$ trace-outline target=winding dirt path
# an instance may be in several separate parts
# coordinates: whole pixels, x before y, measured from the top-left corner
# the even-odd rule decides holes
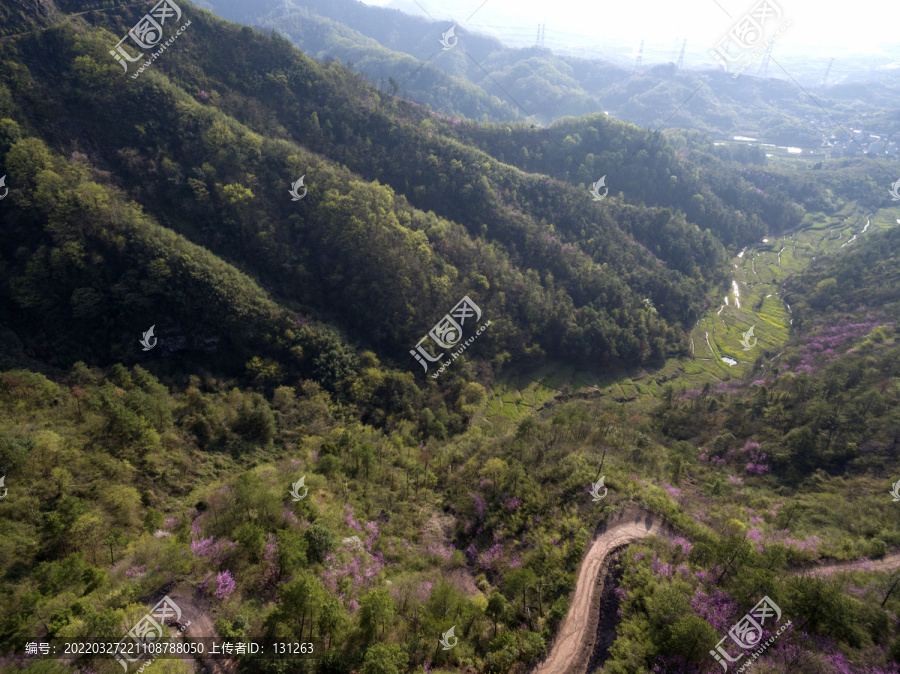
[[[662,517],[644,510],[629,510],[614,516],[592,543],[580,566],[574,594],[571,601],[569,610],[546,658],[533,670],[532,674],[573,674],[585,671],[592,647],[591,638],[596,631],[598,616],[592,614],[595,598],[601,590],[600,577],[609,555],[635,541],[654,535],[670,538],[674,532],[667,527]],[[821,577],[837,572],[865,570],[887,572],[900,568],[900,553],[894,553],[881,559],[821,564],[795,571],[794,575]]]
[[[622,512],[592,543],[580,566],[574,595],[571,600],[569,611],[564,619],[548,656],[538,665],[532,674],[564,674],[573,670],[581,660],[582,667],[586,665],[586,637],[592,632],[587,628],[596,626],[589,619],[595,595],[599,590],[597,580],[603,564],[612,552],[635,541],[651,535],[665,535],[662,518],[645,511]]]

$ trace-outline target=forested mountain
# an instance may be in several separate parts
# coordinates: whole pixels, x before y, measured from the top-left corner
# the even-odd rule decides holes
[[[697,318],[708,282],[717,280],[725,257],[713,233],[740,243],[760,235],[760,221],[737,212],[698,180],[681,190],[655,155],[670,152],[659,139],[649,146],[636,127],[599,119],[601,131],[587,147],[611,162],[638,153],[628,164],[636,186],[642,174],[670,186],[671,206],[704,199],[687,193],[705,190],[718,211],[717,232],[704,233],[678,214],[613,198],[598,206],[583,187],[565,183],[585,177],[592,161],[575,177],[559,171],[538,133],[500,128],[486,138],[373,89],[338,65],[323,66],[297,53],[286,43],[220,22],[198,10],[189,31],[179,37],[177,57],[162,59],[133,81],[107,64],[104,38],[61,28],[35,35],[36,47],[4,45],[9,72],[3,91],[5,131],[13,198],[4,204],[11,225],[5,229],[10,300],[22,309],[34,305],[22,288],[52,282],[39,315],[17,314],[20,327],[53,336],[66,331],[67,364],[90,356],[87,348],[116,357],[114,345],[132,337],[136,325],[115,318],[99,336],[96,315],[108,301],[129,295],[115,280],[90,278],[104,269],[78,262],[106,252],[66,242],[81,237],[97,206],[91,199],[60,199],[58,188],[81,184],[118,204],[133,199],[149,218],[238,268],[271,293],[282,308],[311,314],[341,327],[362,346],[400,358],[436,318],[469,291],[486,312],[502,319],[491,333],[483,357],[506,353],[515,360],[545,354],[599,363],[653,359],[684,345],[677,328]],[[257,330],[245,323],[241,329],[274,349],[301,346],[307,374],[317,367],[337,372],[350,366],[324,363],[321,345],[302,347],[296,334]],[[146,265],[148,278],[132,280],[171,293],[164,280],[174,270],[145,251],[121,261],[132,275]],[[210,317],[210,334],[185,336],[175,313],[159,330],[189,350],[235,321]],[[491,156],[505,157],[503,135],[538,160],[538,174],[515,169]],[[287,187],[302,174],[311,193],[299,206],[287,196]],[[750,186],[739,187],[732,198],[758,200]],[[142,314],[168,311],[162,302],[139,307]],[[66,124],[43,124],[48,112],[68,118]],[[48,42],[66,58],[45,59]],[[66,163],[44,148],[43,142],[66,153]],[[65,269],[60,286],[48,264]],[[251,358],[230,353],[229,361],[243,364]],[[113,22],[116,12],[103,12],[96,17]],[[44,220],[43,234],[26,224]],[[183,315],[197,314],[188,302]]]
[[[821,118],[822,128],[846,141],[846,131],[829,123],[820,105],[857,125],[875,125],[887,134],[900,132],[893,102],[900,92],[889,76],[876,79],[862,96],[858,86],[839,85],[815,92],[815,99],[801,94],[792,82],[754,77],[759,67],[755,64],[742,76],[734,80],[711,60],[707,71],[678,71],[673,63],[649,66],[637,71],[598,60],[558,55],[546,48],[508,48],[495,38],[472,32],[463,24],[454,28],[460,47],[445,51],[440,44],[441,34],[453,25],[447,21],[432,21],[427,14],[412,16],[401,11],[373,6],[356,0],[264,0],[210,0],[204,5],[230,20],[279,31],[304,51],[319,58],[331,57],[350,64],[388,92],[398,87],[406,96],[445,115],[484,121],[524,121],[548,123],[563,117],[607,111],[615,117],[640,126],[697,129],[723,139],[742,134],[780,143],[819,145],[820,129],[809,120]]]
[[[628,408],[575,381],[621,380],[626,371],[664,386],[663,365],[696,376],[691,328],[709,315],[744,246],[886,202],[883,174],[866,163],[771,167],[758,152],[718,146],[697,131],[652,132],[596,112],[539,127],[523,122],[478,123],[441,114],[368,83],[360,73],[300,51],[282,36],[234,24],[183,1],[177,18],[153,3],[14,0],[6,5],[0,51],[0,589],[0,670],[95,674],[123,671],[116,660],[84,655],[71,662],[26,653],[28,643],[58,639],[120,641],[164,595],[180,606],[184,639],[281,640],[314,644],[312,657],[238,654],[228,664],[205,657],[161,659],[147,666],[174,674],[209,671],[321,674],[526,673],[547,662],[564,620],[581,621],[583,672],[709,672],[711,648],[765,595],[794,625],[759,663],[772,671],[897,674],[900,654],[898,582],[884,573],[899,567],[900,517],[890,506],[887,477],[898,465],[898,229],[868,235],[788,278],[781,290],[794,308],[794,330],[782,352],[763,352],[745,375],[692,391],[671,380],[658,406],[649,394]],[[465,321],[466,353],[423,371],[413,349],[465,297],[477,306],[484,333],[476,339]],[[159,11],[165,49],[141,62],[115,46],[148,12]],[[505,115],[505,103],[470,88],[471,104]],[[614,525],[627,515],[640,537],[621,539]],[[595,567],[581,563],[602,544],[611,546]],[[345,30],[312,15],[310,25]]]

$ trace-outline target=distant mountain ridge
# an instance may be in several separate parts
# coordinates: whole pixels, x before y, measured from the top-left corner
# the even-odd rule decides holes
[[[604,110],[616,117],[646,127],[677,127],[701,130],[718,138],[747,135],[785,144],[818,145],[825,136],[841,130],[832,126],[819,107],[790,81],[756,78],[757,64],[736,80],[711,63],[708,71],[678,71],[673,63],[653,66],[637,72],[602,61],[557,55],[541,47],[507,48],[495,38],[468,31],[464,23],[454,28],[462,47],[441,53],[440,33],[454,24],[410,15],[395,9],[370,6],[356,0],[302,0],[254,2],[243,0],[210,0],[208,6],[225,18],[282,32],[302,49],[322,58],[331,57],[355,64],[374,83],[393,79],[411,98],[445,114],[487,121],[519,120],[532,116],[544,124],[564,116],[588,114]],[[833,110],[845,110],[858,122],[864,114],[879,119],[879,132],[900,132],[900,121],[888,114],[900,90],[885,79],[866,99],[858,99],[850,89],[836,87],[815,92]],[[484,95],[475,95],[458,81],[440,77],[438,71],[478,86]],[[400,54],[408,54],[420,62],[414,65],[405,63]],[[489,104],[493,96],[514,111]],[[810,117],[819,118],[824,131],[809,122]],[[376,40],[382,49],[368,43],[366,38]]]

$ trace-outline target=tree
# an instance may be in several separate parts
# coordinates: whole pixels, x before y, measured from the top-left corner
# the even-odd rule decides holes
[[[246,365],[247,372],[252,375],[254,380],[258,384],[267,385],[276,383],[282,379],[284,375],[282,366],[277,361],[270,358],[261,358],[255,355]]]
[[[6,155],[5,167],[18,184],[25,186],[35,186],[37,175],[42,171],[51,167],[52,161],[51,155],[45,144],[38,138],[25,138],[13,144]]]
[[[516,439],[527,439],[538,430],[538,425],[536,420],[530,415],[528,415],[519,423],[516,432]]]
[[[714,628],[706,621],[696,616],[681,614],[665,627],[662,633],[662,645],[666,653],[678,655],[690,662],[706,655],[707,644],[715,643],[720,638]]]
[[[109,639],[120,638],[123,627],[124,612],[121,610],[115,610],[107,608],[100,611],[89,608],[84,615],[85,629],[85,633],[99,639],[107,638]]]
[[[4,156],[8,151],[12,144],[22,139],[22,134],[21,127],[13,120],[8,118],[4,118],[0,120],[0,161],[2,161]],[[8,96],[10,92],[2,85],[0,85],[0,104],[1,106],[5,95]]]
[[[645,601],[647,613],[653,625],[659,629],[671,623],[676,617],[690,614],[691,608],[689,599],[691,588],[682,581],[675,580],[669,585],[651,583],[652,594],[648,591],[649,595]]]
[[[252,511],[257,510],[257,517],[260,513],[268,514],[268,507],[278,507],[268,498],[259,476],[253,472],[246,472],[239,475],[234,486],[234,507],[246,514],[246,521],[250,522],[253,518]]]
[[[318,622],[319,634],[326,638],[326,648],[328,648],[338,635],[342,632],[346,625],[347,621],[347,617],[341,601],[337,598],[332,597],[324,603],[321,609]]]
[[[499,485],[500,480],[506,472],[508,467],[505,460],[495,457],[488,460],[479,472],[479,476],[484,477],[489,477],[492,481],[495,488]]]
[[[162,513],[151,508],[146,513],[143,519],[143,523],[146,531],[153,533],[163,528],[165,517]]]
[[[277,532],[278,548],[278,560],[281,574],[290,574],[307,565],[307,560],[308,538],[302,533],[288,529],[282,529]]]
[[[268,444],[274,436],[275,430],[275,421],[274,416],[265,399],[259,393],[253,393],[248,396],[243,396],[242,402],[235,419],[231,426],[232,430],[249,441],[254,441],[263,445]]]
[[[109,546],[110,556],[110,563],[111,565],[115,563],[113,553],[114,546],[120,546],[126,542],[126,540],[121,529],[113,529],[104,539],[104,544]]]
[[[314,561],[320,562],[324,561],[326,554],[333,551],[336,547],[335,536],[328,528],[320,524],[314,524],[306,530],[305,535],[308,548],[308,556]]]
[[[102,532],[105,527],[102,519],[96,512],[88,512],[78,517],[71,527],[70,532],[71,537],[77,549],[81,550],[86,549],[90,551],[95,565],[97,564],[96,559],[96,549],[103,541],[103,536]]]
[[[260,559],[262,555],[266,540],[266,534],[263,528],[256,524],[251,522],[243,522],[234,533],[234,538],[240,546],[248,555],[252,562],[257,563]]]
[[[279,593],[282,599],[282,606],[278,609],[287,621],[297,625],[297,637],[302,640],[305,627],[309,623],[310,637],[312,637],[314,624],[314,617],[325,597],[325,590],[318,578],[309,571],[301,571],[293,581],[281,587]]]
[[[0,470],[3,476],[13,470],[17,469],[25,463],[34,446],[34,441],[26,437],[19,437],[5,433],[0,433]]]
[[[505,583],[507,589],[510,594],[515,595],[521,592],[522,598],[522,608],[524,613],[526,606],[526,599],[527,589],[537,583],[537,576],[531,569],[523,568],[517,568],[511,572],[506,576]]]
[[[362,670],[363,674],[398,674],[405,669],[408,661],[408,655],[401,644],[375,644],[368,649],[364,657]]]
[[[395,606],[394,601],[387,589],[382,588],[370,592],[360,601],[360,625],[370,639],[377,636],[378,626],[380,622],[383,634],[388,620],[395,614]]]
[[[499,592],[494,592],[489,598],[487,607],[485,612],[492,620],[494,629],[493,634],[496,638],[497,630],[497,624],[504,619],[508,608],[508,603],[504,596]]]
[[[817,283],[815,289],[815,293],[809,302],[815,307],[822,310],[826,309],[831,302],[838,289],[838,281],[834,278],[827,278]]]

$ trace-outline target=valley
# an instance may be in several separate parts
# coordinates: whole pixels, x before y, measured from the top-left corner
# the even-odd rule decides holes
[[[738,78],[685,63],[619,65],[542,46],[509,46],[500,27],[486,33],[430,15],[425,3],[405,3],[409,13],[350,0],[6,0],[0,7],[0,555],[0,670],[28,674],[662,674],[703,674],[770,644],[753,665],[763,674],[900,674],[900,206],[892,43],[880,53],[836,58],[833,83],[808,88],[753,68]],[[224,641],[263,646],[216,658],[209,652],[122,661],[85,649],[64,660],[51,650],[67,642],[106,645],[123,639],[146,643]],[[806,24],[799,6],[796,24],[769,56],[770,70],[803,61],[802,80],[826,57],[790,43]],[[852,32],[853,18],[817,18],[839,42]],[[635,7],[601,7],[597,44],[619,32],[606,16]],[[709,35],[720,35],[725,19],[707,16]]]
[[[835,252],[872,228],[885,230],[895,226],[900,209],[883,208],[871,221],[857,206],[849,204],[833,216],[810,213],[798,229],[780,236],[773,236],[743,250],[732,259],[733,279],[720,304],[712,306],[689,333],[691,355],[668,359],[663,366],[621,370],[615,373],[592,374],[590,369],[579,370],[562,364],[547,364],[535,370],[512,374],[508,380],[495,383],[483,413],[484,420],[496,429],[508,428],[553,399],[565,388],[567,394],[587,399],[604,399],[626,408],[647,411],[660,401],[665,383],[683,390],[698,390],[707,385],[727,388],[729,382],[739,380],[751,371],[758,357],[769,362],[776,357],[788,338],[792,321],[789,304],[782,299],[782,281],[788,276],[804,269],[818,257]],[[755,328],[756,348],[746,351],[741,348],[742,333],[751,327]],[[727,363],[726,358],[736,361],[734,365]]]

